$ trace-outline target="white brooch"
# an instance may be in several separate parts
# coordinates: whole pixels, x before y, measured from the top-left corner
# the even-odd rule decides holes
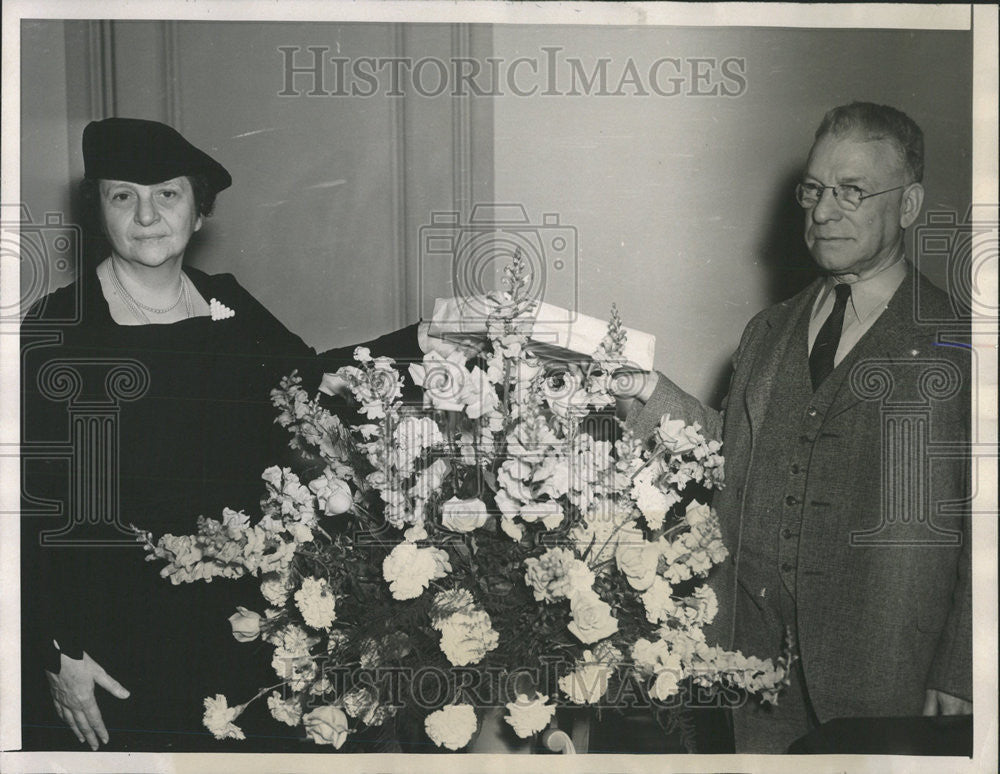
[[[235,311],[213,297],[210,301],[210,313],[212,321],[224,320],[235,316]]]

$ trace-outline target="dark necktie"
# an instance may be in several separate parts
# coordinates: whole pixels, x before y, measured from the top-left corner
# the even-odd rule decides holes
[[[817,390],[834,368],[835,358],[841,336],[846,305],[851,295],[851,285],[844,283],[837,283],[835,287],[836,299],[834,307],[818,333],[809,357],[810,372],[813,389]]]

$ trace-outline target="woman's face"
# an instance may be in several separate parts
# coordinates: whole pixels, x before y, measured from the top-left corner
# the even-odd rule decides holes
[[[99,184],[102,220],[114,254],[121,260],[151,268],[181,260],[192,234],[201,228],[202,218],[196,211],[194,195],[189,179],[183,176],[148,186],[130,182],[101,179]]]

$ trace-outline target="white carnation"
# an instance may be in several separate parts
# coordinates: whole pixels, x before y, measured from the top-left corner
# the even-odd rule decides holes
[[[294,595],[296,604],[306,624],[315,629],[323,630],[328,629],[336,618],[335,607],[335,597],[326,579],[317,579],[311,577],[304,579],[301,587]]]
[[[278,692],[272,692],[267,699],[267,704],[272,716],[278,721],[293,727],[300,723],[302,715],[302,710],[299,702],[295,699],[284,700]]]
[[[243,710],[244,706],[240,705],[236,707],[230,708],[224,695],[218,694],[213,698],[207,696],[204,700],[205,712],[203,716],[203,723],[216,739],[221,740],[228,738],[245,739],[243,731],[233,722]]]
[[[499,643],[499,634],[492,628],[491,619],[485,611],[476,609],[470,612],[462,612],[456,613],[443,620],[440,625],[441,633],[441,650],[454,666],[464,666],[481,662],[486,653],[496,648]]]
[[[452,750],[458,750],[467,745],[477,729],[478,723],[474,708],[468,704],[457,704],[448,706],[429,715],[425,721],[425,729],[430,739],[439,747],[445,747]]]
[[[273,572],[265,574],[261,583],[261,592],[270,605],[277,607],[283,607],[291,591],[288,573],[281,573]]]
[[[393,597],[398,600],[417,598],[427,587],[431,581],[445,577],[451,568],[447,553],[439,548],[420,548],[411,542],[402,542],[396,546],[383,562],[383,574],[390,587]]]
[[[530,700],[525,694],[518,694],[515,701],[506,704],[509,714],[505,719],[507,723],[511,725],[517,735],[523,739],[531,736],[547,727],[555,713],[556,704],[546,704],[549,698],[547,695],[539,695]]]

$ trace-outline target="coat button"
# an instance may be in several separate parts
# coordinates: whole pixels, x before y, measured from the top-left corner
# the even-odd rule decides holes
[[[789,528],[784,528],[781,532],[781,537],[787,540],[791,538],[793,534]]]
[[[814,407],[809,407],[807,410],[807,415],[810,417],[816,417],[818,413],[817,409]]]
[[[797,463],[792,463],[790,467],[790,471],[792,474],[796,474],[800,473],[801,469],[800,465]]]
[[[792,495],[787,495],[785,499],[786,505],[791,506],[797,505],[798,501],[796,497]]]
[[[791,572],[794,568],[792,564],[788,562],[784,562],[781,566],[782,572],[787,573]]]

